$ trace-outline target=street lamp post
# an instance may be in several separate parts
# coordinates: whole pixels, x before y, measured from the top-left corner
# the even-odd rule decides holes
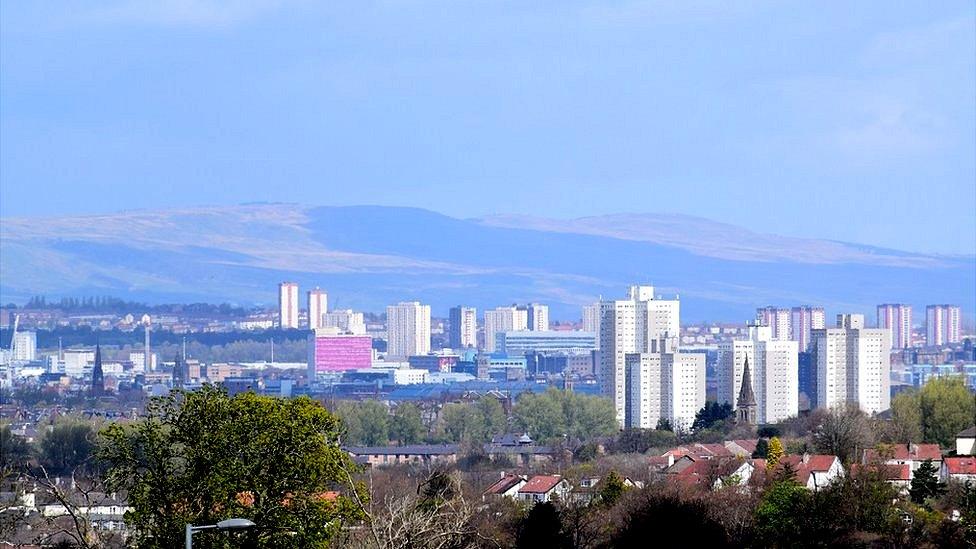
[[[198,532],[208,530],[234,531],[243,530],[255,527],[255,523],[247,519],[239,518],[233,518],[218,522],[217,524],[195,526],[189,523],[185,527],[185,549],[192,549],[192,535]]]

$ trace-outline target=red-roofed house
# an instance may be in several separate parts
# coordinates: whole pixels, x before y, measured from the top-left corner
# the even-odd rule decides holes
[[[725,441],[724,446],[734,455],[739,457],[750,458],[755,451],[758,440],[733,440],[731,441]]]
[[[569,492],[571,488],[568,482],[559,475],[536,475],[531,478],[517,490],[517,498],[523,501],[534,503],[551,501],[556,498],[564,498]]]
[[[785,463],[789,463],[796,473],[795,479],[801,484],[812,490],[818,490],[827,486],[837,478],[843,476],[844,470],[839,458],[832,455],[815,455],[806,454],[802,455],[787,455],[782,457],[777,465],[777,470],[783,467]]]
[[[855,463],[851,465],[851,473],[854,474],[866,467],[875,467],[880,468],[882,475],[887,482],[897,488],[900,494],[907,496],[912,477],[912,472],[909,464],[869,464],[865,465]]]
[[[956,480],[964,482],[967,481],[976,481],[976,457],[970,456],[960,456],[956,457],[944,457],[940,475],[942,481]]]
[[[496,497],[509,497],[513,498],[517,496],[518,492],[527,482],[525,476],[512,474],[506,474],[502,471],[501,478],[486,489],[483,493],[482,498],[483,500]]]
[[[697,485],[706,486],[711,489],[718,488],[727,483],[733,484],[737,486],[747,486],[755,468],[752,461],[728,456],[709,459],[701,459],[695,460],[689,456],[684,456],[665,471],[668,477],[684,485]]]
[[[717,457],[734,457],[734,454],[722,444],[717,443],[709,444],[694,443],[688,445],[680,446],[672,449],[664,453],[662,457],[672,456],[676,460],[681,457],[685,456],[689,456],[695,459],[711,459]]]
[[[942,457],[941,449],[938,444],[912,444],[906,445],[901,444],[890,446],[890,456],[882,460],[877,448],[864,449],[862,463],[866,464],[877,463],[883,463],[889,465],[909,465],[911,477],[919,466],[927,460],[931,460],[937,469],[941,467]]]

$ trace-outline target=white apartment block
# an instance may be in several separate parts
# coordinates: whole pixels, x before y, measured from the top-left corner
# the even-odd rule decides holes
[[[549,331],[549,309],[547,305],[535,303],[531,303],[517,308],[526,312],[526,321],[527,329],[533,331]]]
[[[600,319],[600,302],[582,306],[582,330],[586,332],[599,333]]]
[[[761,424],[777,422],[798,414],[798,342],[774,339],[771,326],[749,326],[748,339],[720,343],[716,375],[718,383],[717,402],[729,402],[735,410],[741,386],[745,361],[749,361],[757,409],[757,422]]]
[[[450,339],[449,343],[452,349],[459,349],[472,348],[477,346],[477,314],[475,308],[458,306],[451,309],[449,318],[450,324]]]
[[[297,283],[288,282],[279,283],[279,325],[282,329],[295,328],[299,328],[299,289]]]
[[[493,310],[486,310],[484,314],[485,338],[485,344],[484,349],[493,352],[496,346],[496,335],[500,332],[523,331],[528,329],[528,311],[514,306],[508,307],[499,307]]]
[[[838,327],[813,331],[814,348],[817,372],[817,406],[831,408],[855,402],[864,412],[873,414],[887,410],[890,406],[890,337],[886,329],[863,329],[863,315],[838,315]]]
[[[815,329],[822,329],[826,327],[825,320],[825,313],[822,307],[799,306],[791,308],[791,327],[792,335],[791,339],[798,343],[798,347],[801,352],[805,352],[809,349],[812,342],[811,335],[811,331]]]
[[[430,326],[430,306],[421,304],[417,302],[403,302],[387,307],[387,358],[405,358],[411,356],[428,354],[430,350],[431,331]]]
[[[938,346],[961,342],[961,311],[959,306],[951,305],[928,305],[926,309],[926,344],[930,346]]]
[[[598,374],[601,386],[601,392],[613,400],[618,422],[622,427],[627,421],[627,394],[628,390],[627,373],[627,354],[640,353],[662,352],[658,344],[662,339],[673,340],[680,334],[679,317],[679,300],[655,299],[652,286],[632,286],[627,299],[600,302],[599,343],[600,348]]]
[[[77,349],[69,349],[62,352],[63,373],[69,376],[79,378],[90,372],[95,358],[95,353],[93,350]]]
[[[664,378],[665,408],[669,420],[675,429],[690,430],[698,411],[705,405],[706,397],[706,355],[701,353],[685,353],[675,352],[663,354],[662,367]]]
[[[705,355],[700,353],[653,352],[649,353],[628,353],[625,358],[627,391],[624,427],[633,428],[655,428],[660,419],[667,419],[674,428],[689,429],[693,423],[696,414],[705,404]]]
[[[366,327],[363,313],[347,309],[348,310],[336,310],[322,314],[322,324],[321,328],[337,328],[340,333],[351,335],[366,335]]]
[[[36,332],[32,331],[17,331],[12,341],[13,349],[12,361],[23,361],[28,362],[36,359],[36,351],[37,347],[36,338]]]
[[[312,330],[324,327],[323,320],[323,315],[328,312],[328,301],[327,292],[317,287],[307,292],[308,328]]]
[[[146,355],[144,351],[135,351],[129,353],[129,361],[132,363],[132,372],[143,372],[147,371],[146,364]],[[157,353],[150,353],[149,371],[155,371],[157,368]]]
[[[767,326],[771,328],[772,332],[772,339],[777,340],[788,340],[793,339],[793,335],[791,327],[792,313],[791,309],[779,308],[772,306],[768,306],[763,308],[757,309],[757,314],[756,319],[760,326]]]
[[[877,328],[885,329],[889,330],[890,338],[890,347],[893,349],[903,349],[911,346],[912,318],[912,309],[911,305],[903,304],[883,304],[877,306]]]

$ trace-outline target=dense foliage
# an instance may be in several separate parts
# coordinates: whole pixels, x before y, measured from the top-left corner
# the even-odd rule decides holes
[[[125,518],[135,530],[134,544],[139,547],[166,548],[182,545],[184,524],[212,524],[225,518],[240,517],[251,519],[262,528],[242,533],[243,540],[232,540],[227,536],[201,534],[195,544],[200,547],[229,547],[242,542],[254,547],[321,547],[338,532],[344,522],[360,516],[350,497],[352,463],[338,445],[340,421],[317,403],[305,397],[286,400],[244,393],[231,398],[217,388],[207,387],[191,393],[179,392],[151,401],[145,418],[132,424],[113,424],[103,431],[97,456],[106,466],[105,482],[110,490],[125,490],[131,510]],[[344,486],[346,496],[329,493]]]

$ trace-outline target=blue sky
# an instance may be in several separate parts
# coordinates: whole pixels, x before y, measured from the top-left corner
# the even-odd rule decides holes
[[[169,2],[123,0],[99,2],[1,2],[0,12],[0,215],[44,215],[255,201],[422,206],[462,218],[503,212],[568,217],[618,212],[671,212],[697,215],[773,233],[830,238],[919,251],[972,254],[976,248],[976,21],[973,2],[728,2],[724,1],[540,2],[395,1],[305,2],[176,0]]]

